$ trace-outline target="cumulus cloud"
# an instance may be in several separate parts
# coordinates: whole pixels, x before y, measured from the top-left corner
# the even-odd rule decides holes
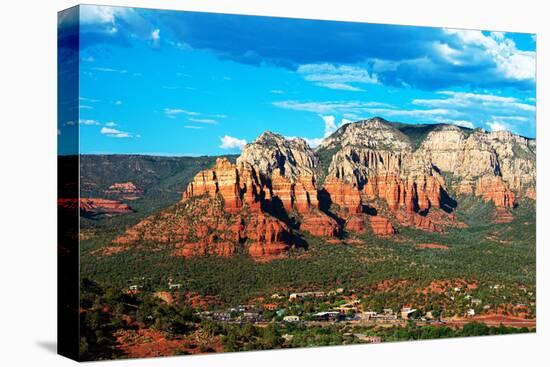
[[[242,150],[247,143],[246,140],[226,135],[222,137],[221,138],[221,143],[219,147],[223,149],[237,149]]]
[[[472,129],[476,128],[475,127],[474,123],[470,121],[464,120],[456,120],[440,117],[436,117],[432,120],[435,122],[445,124],[451,124],[455,125]]]
[[[495,68],[495,72],[503,75],[506,79],[517,80],[525,80],[534,81],[536,70],[536,53],[533,51],[524,51],[517,48],[515,43],[511,38],[506,38],[505,33],[501,32],[493,32],[486,36],[482,31],[470,30],[463,30],[447,29],[445,32],[456,37],[461,41],[462,47],[461,51],[456,54],[455,58],[471,65],[480,64],[480,61],[491,61]]]
[[[292,19],[273,19],[239,15],[174,12],[158,18],[152,11],[108,6],[82,6],[81,17],[84,33],[94,33],[93,37],[83,37],[82,49],[105,41],[127,48],[139,38],[158,43],[161,30],[170,35],[169,44],[184,51],[202,50],[216,54],[220,58],[251,65],[273,65],[294,71],[308,80],[323,87],[358,92],[364,85],[375,83],[435,90],[463,85],[469,85],[481,88],[492,88],[496,86],[509,86],[524,90],[533,88],[535,76],[535,51],[520,49],[508,33],[405,26]],[[227,42],[225,35],[231,35],[232,42]]]
[[[509,126],[501,122],[497,121],[490,121],[486,123],[489,127],[491,131],[497,131],[510,130]]]
[[[324,137],[326,137],[332,134],[333,132],[337,130],[337,127],[335,123],[335,117],[331,115],[326,116],[320,115],[324,122]]]
[[[100,133],[104,135],[109,137],[120,138],[129,138],[133,137],[133,135],[127,132],[121,131],[120,130],[107,127],[103,127],[100,131]],[[139,135],[134,136],[139,138]]]
[[[116,123],[111,121],[112,122],[109,122],[105,123],[105,126],[109,127],[113,127],[118,125]]]
[[[335,116],[331,115],[318,115],[324,121],[324,126],[323,137],[315,138],[302,137],[311,148],[315,148],[320,145],[324,138],[329,136],[334,133],[337,129],[345,124],[352,122],[352,121],[344,118],[343,117],[338,125],[337,125]],[[296,137],[286,137],[288,139],[292,139]]]
[[[80,48],[84,49],[95,46],[100,43],[111,43],[120,46],[129,46],[132,39],[146,39],[150,37],[151,23],[142,16],[144,12],[128,7],[120,7],[93,5],[80,5],[80,33],[86,36],[81,38]]]

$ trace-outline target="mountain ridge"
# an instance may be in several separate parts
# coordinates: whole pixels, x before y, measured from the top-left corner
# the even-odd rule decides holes
[[[316,237],[337,238],[355,233],[371,233],[377,236],[392,236],[403,227],[412,227],[431,232],[443,232],[452,227],[466,227],[455,216],[454,211],[463,196],[475,196],[496,206],[495,222],[514,221],[513,210],[523,200],[536,200],[536,141],[526,139],[508,132],[488,132],[449,125],[439,125],[431,129],[422,128],[423,139],[415,143],[393,123],[377,118],[344,125],[323,141],[315,151],[302,139],[288,139],[276,133],[265,132],[252,142],[246,145],[234,164],[225,158],[217,158],[214,167],[198,172],[187,186],[181,201],[196,210],[217,207],[216,220],[187,217],[183,220],[168,209],[153,220],[148,218],[115,239],[115,243],[128,246],[148,238],[161,243],[174,244],[184,256],[201,256],[207,254],[229,256],[242,247],[256,260],[263,261],[284,257],[289,248],[299,242],[300,233],[306,232]],[[182,233],[181,228],[192,224],[201,230],[199,236]],[[177,223],[159,226],[158,220]],[[220,206],[211,200],[220,200]]]

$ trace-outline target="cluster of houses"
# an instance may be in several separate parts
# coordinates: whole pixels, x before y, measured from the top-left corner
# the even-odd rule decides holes
[[[252,305],[240,305],[235,307],[229,308],[225,310],[213,311],[203,311],[198,314],[203,318],[211,319],[216,321],[231,322],[250,322],[252,323],[265,321],[263,314],[262,309],[256,306]]]

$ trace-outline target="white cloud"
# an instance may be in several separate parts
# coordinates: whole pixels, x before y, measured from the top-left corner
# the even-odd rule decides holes
[[[297,70],[299,74],[303,75],[305,80],[313,82],[320,86],[332,89],[346,90],[351,91],[361,91],[362,89],[349,84],[351,83],[366,84],[378,84],[378,79],[376,75],[370,72],[365,68],[355,66],[345,65],[336,66],[328,63],[324,63],[322,64],[308,64],[300,65]]]
[[[78,98],[80,99],[78,100],[87,102],[91,103],[95,103],[100,101],[99,100],[91,98],[81,97]]]
[[[82,109],[89,109],[87,110],[95,109],[91,106],[87,105],[79,105],[79,108]]]
[[[279,101],[273,102],[273,105],[280,108],[299,111],[312,112],[319,114],[344,113],[362,113],[365,109],[374,107],[393,108],[393,106],[385,103],[376,102],[346,101],[334,101],[312,102],[301,102],[289,100],[287,101]]]
[[[383,117],[398,117],[421,118],[433,118],[436,116],[451,116],[458,115],[457,112],[452,110],[439,108],[431,109],[398,109],[376,108],[369,108],[364,110],[372,115],[379,115]]]
[[[500,41],[504,40],[505,38],[505,32],[498,32],[494,31],[496,32],[491,32],[491,35],[495,40]]]
[[[348,84],[342,83],[322,83],[318,85],[331,89],[339,90],[352,91],[365,91],[362,89]]]
[[[324,137],[327,137],[337,130],[337,127],[335,121],[335,117],[331,115],[327,115],[327,116],[320,115],[324,122]]]
[[[493,122],[488,122],[486,123],[489,127],[491,131],[495,131],[510,130],[508,126],[505,124],[501,122],[495,121],[491,121]]]
[[[100,6],[82,6],[80,13],[80,22],[84,24],[105,23],[111,24],[115,24],[116,13],[119,8],[114,7]]]
[[[238,149],[242,150],[247,143],[246,140],[233,137],[226,135],[221,138],[221,143],[219,147],[223,149],[234,149],[238,148]]]
[[[505,126],[506,130],[517,132],[526,132],[531,128],[535,126],[535,117],[536,107],[531,104],[525,103],[515,97],[497,95],[447,91],[443,91],[439,93],[443,98],[425,99],[416,99],[412,101],[413,104],[421,106],[430,107],[434,109],[446,109],[453,112],[454,120],[461,121],[483,121],[490,120],[491,125],[485,125],[496,129]],[[434,118],[435,122],[454,123],[451,121],[444,121]],[[469,125],[462,125],[469,127]]]
[[[151,34],[151,38],[153,41],[157,41],[160,40],[160,29],[157,29],[153,30]]]
[[[456,58],[460,55],[460,51],[450,47],[447,43],[436,42],[432,45],[438,53],[442,57],[447,61],[453,64],[454,65],[461,65],[462,63],[461,61]]]
[[[534,130],[536,106],[528,99],[495,94],[449,91],[441,91],[432,99],[414,99],[408,103],[404,103],[400,108],[390,105],[373,101],[366,102],[356,101],[340,101],[304,102],[288,100],[274,102],[273,105],[280,108],[299,111],[312,112],[322,116],[326,123],[336,124],[338,115],[343,117],[341,124],[351,121],[356,121],[376,116],[403,122],[434,123],[452,124],[471,128],[488,126],[484,121],[497,122],[506,125],[508,130],[528,136],[532,135]],[[407,108],[410,103],[416,107]],[[335,130],[333,125],[328,130]]]
[[[85,62],[94,62],[95,60],[93,56],[84,56],[80,58],[82,59],[81,60]]]
[[[337,129],[345,124],[352,122],[353,121],[343,118],[339,124],[336,124],[336,120],[335,116],[331,115],[319,115],[324,123],[324,130],[323,137],[317,138],[313,138],[301,137],[301,139],[305,140],[308,145],[312,148],[316,148],[323,140],[325,138],[329,136],[337,130]],[[297,137],[284,137],[289,139],[293,139]]]
[[[202,126],[186,125],[185,124],[184,128],[189,129],[203,129],[203,127]]]
[[[213,119],[197,118],[188,118],[189,121],[206,124],[216,124],[219,122]]]
[[[153,46],[157,47],[159,46],[160,36],[160,29],[156,29],[152,31],[150,36],[153,44]]]
[[[170,118],[174,118],[178,115],[182,115],[181,114],[189,116],[196,116],[200,115],[200,113],[186,110],[177,108],[165,108],[164,111],[165,115]]]
[[[120,138],[131,138],[132,136],[130,133],[111,128],[107,127],[103,127],[100,131],[100,133],[109,137]],[[134,136],[137,137],[141,137],[138,135]]]
[[[321,144],[323,140],[323,138],[303,138],[311,148],[315,148]]]
[[[146,22],[133,8],[127,7],[97,6],[93,5],[84,5],[80,7],[80,14],[79,18],[81,25],[88,27],[93,26],[94,30],[103,32],[110,35],[117,33],[119,23],[132,26],[135,33],[142,33],[141,30]]]
[[[284,94],[284,92],[285,91],[276,89],[274,90],[270,90],[270,93],[275,94]]]
[[[108,122],[104,124],[106,125],[104,126],[113,127],[118,125],[116,123],[111,121],[112,122]]]
[[[432,120],[435,122],[443,124],[451,124],[459,126],[469,128],[474,130],[475,126],[472,121],[463,120],[459,120],[449,119],[441,117],[436,117]]]
[[[125,74],[129,71],[122,69],[117,69],[106,67],[94,67],[90,69],[94,71],[104,72],[115,73]]]
[[[80,121],[79,119],[79,124],[84,125],[100,125],[100,122],[96,121],[98,120],[88,119],[81,119]]]
[[[416,99],[412,101],[413,104],[434,107],[446,107],[450,108],[467,107],[476,107],[490,109],[513,109],[533,112],[537,109],[534,105],[523,103],[514,97],[509,97],[487,94],[481,94],[450,91],[442,91],[437,93],[450,97],[439,99]]]

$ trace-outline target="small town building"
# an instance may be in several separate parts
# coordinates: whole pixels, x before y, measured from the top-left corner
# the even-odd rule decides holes
[[[291,315],[283,317],[283,321],[286,322],[292,323],[294,322],[298,322],[300,321],[300,317],[296,315]]]
[[[273,311],[277,310],[278,306],[277,304],[273,303],[266,303],[268,304],[263,304],[263,308],[266,310]]]
[[[342,320],[345,316],[341,313],[337,311],[326,311],[322,312],[319,312],[312,315],[314,317],[319,321],[337,321]]]
[[[401,318],[405,320],[408,319],[409,319],[410,315],[417,311],[415,310],[417,309],[413,309],[408,307],[405,307],[401,309]]]
[[[325,295],[325,293],[321,291],[314,291],[310,292],[305,292],[293,293],[289,295],[289,300],[294,300],[298,298],[315,298],[324,297]]]

